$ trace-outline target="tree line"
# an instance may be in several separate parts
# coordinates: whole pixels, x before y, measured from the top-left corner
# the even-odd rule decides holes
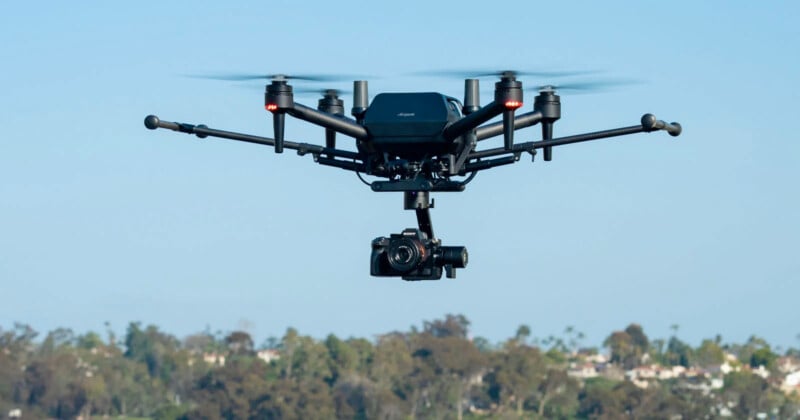
[[[276,357],[261,359],[250,335],[243,330],[224,334],[198,333],[180,340],[153,325],[129,324],[124,337],[117,337],[109,330],[105,337],[93,332],[77,335],[68,329],[55,329],[42,337],[29,326],[21,324],[0,331],[0,419],[18,409],[23,418],[84,418],[115,416],[160,419],[465,419],[515,418],[596,419],[698,419],[728,416],[735,418],[800,418],[800,397],[780,389],[780,356],[795,361],[800,354],[796,348],[780,352],[756,336],[741,344],[723,343],[721,337],[707,339],[695,348],[676,337],[650,340],[637,323],[610,334],[603,344],[610,357],[608,363],[598,363],[604,373],[588,379],[569,373],[603,349],[580,348],[582,334],[569,326],[561,337],[532,338],[530,328],[522,324],[513,337],[495,345],[482,338],[469,338],[469,321],[462,315],[448,315],[402,332],[389,332],[374,339],[329,337],[319,340],[289,328],[282,337],[270,339],[260,347]],[[724,385],[713,389],[702,385],[707,376],[653,381],[644,387],[624,378],[624,372],[645,364],[708,368],[728,362],[738,369],[721,376]],[[751,369],[761,367],[773,375],[755,375]]]

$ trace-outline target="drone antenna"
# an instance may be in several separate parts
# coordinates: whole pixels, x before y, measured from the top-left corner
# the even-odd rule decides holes
[[[464,105],[461,111],[466,115],[467,115],[480,109],[479,88],[479,79],[465,79],[465,96]]]
[[[354,87],[353,91],[354,95],[353,107],[350,113],[356,118],[357,122],[362,123],[364,115],[369,105],[368,92],[368,82],[364,80],[354,81]]]

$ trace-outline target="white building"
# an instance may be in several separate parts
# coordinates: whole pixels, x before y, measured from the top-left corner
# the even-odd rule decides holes
[[[213,352],[209,353],[203,353],[203,359],[205,363],[221,367],[225,365],[226,357],[224,354]]]
[[[279,359],[280,355],[278,351],[271,349],[262,349],[264,350],[259,350],[256,354],[257,357],[262,360],[266,363],[270,363],[271,361]]]
[[[786,375],[782,384],[781,385],[781,389],[788,394],[789,393],[795,392],[800,396],[800,370],[793,372]]]
[[[759,365],[757,369],[752,369],[752,373],[761,377],[766,380],[770,375],[770,373],[763,365]]]
[[[599,354],[587,355],[584,360],[587,362],[595,364],[601,364],[608,363],[609,359],[606,355],[598,353]]]
[[[576,365],[570,367],[567,372],[568,376],[582,379],[593,378],[598,376],[598,372],[593,363],[582,363],[584,364]]]
[[[800,360],[794,357],[780,357],[777,362],[778,370],[783,373],[791,373],[800,370]]]

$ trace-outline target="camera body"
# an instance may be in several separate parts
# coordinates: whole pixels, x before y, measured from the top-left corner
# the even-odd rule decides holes
[[[442,246],[440,240],[429,238],[427,234],[419,229],[407,228],[399,234],[392,234],[388,237],[378,237],[372,241],[372,248],[370,272],[372,276],[387,277],[401,277],[405,280],[440,280],[444,268],[450,278],[455,276],[454,268],[464,268],[468,261],[468,254],[465,247]]]

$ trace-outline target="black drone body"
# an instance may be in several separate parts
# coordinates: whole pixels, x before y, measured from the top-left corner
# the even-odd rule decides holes
[[[410,161],[423,161],[427,155],[438,156],[456,152],[457,144],[445,138],[444,129],[461,118],[460,106],[456,100],[438,93],[384,93],[376,96],[364,116],[363,124],[372,137],[370,143],[362,143],[361,151],[368,154],[385,153]]]
[[[561,102],[552,85],[540,88],[531,112],[515,114],[523,105],[523,88],[514,71],[498,72],[493,101],[481,107],[479,101],[479,79],[466,79],[464,101],[435,92],[415,93],[380,93],[369,103],[366,80],[354,81],[354,100],[350,118],[344,115],[344,103],[336,90],[325,90],[316,109],[294,102],[294,88],[288,83],[289,79],[316,80],[312,77],[266,76],[238,77],[234,80],[265,77],[271,79],[265,91],[265,107],[273,116],[274,138],[217,130],[205,126],[163,121],[152,114],[144,119],[148,129],[164,128],[196,135],[201,138],[211,136],[272,146],[281,154],[285,148],[296,150],[299,155],[311,154],[317,163],[380,178],[370,184],[373,191],[404,192],[404,209],[417,211],[418,228],[407,228],[402,233],[373,239],[370,269],[372,276],[396,276],[408,280],[438,280],[445,271],[448,278],[455,278],[455,268],[465,268],[468,254],[464,247],[443,246],[433,233],[429,210],[432,206],[430,192],[464,190],[465,186],[478,172],[519,161],[521,154],[536,155],[538,149],[544,149],[544,161],[552,160],[552,147],[567,144],[637,133],[664,130],[674,137],[681,133],[681,125],[657,120],[652,114],[645,114],[638,125],[553,139],[553,125],[561,116]],[[325,146],[287,141],[283,138],[286,114],[325,128]],[[515,130],[541,124],[541,141],[514,143]],[[336,148],[336,133],[355,138],[355,151]],[[503,147],[477,150],[479,141],[503,135]],[[492,123],[487,121],[502,115],[502,122]]]

